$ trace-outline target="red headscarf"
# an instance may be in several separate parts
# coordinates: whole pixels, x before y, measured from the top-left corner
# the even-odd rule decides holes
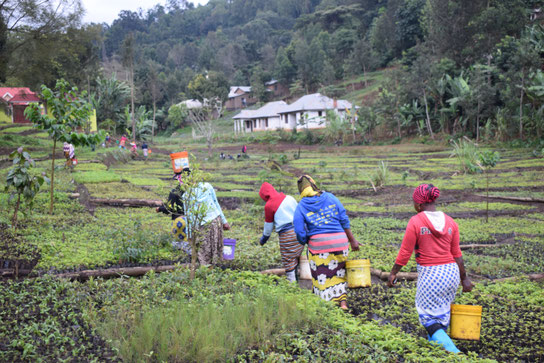
[[[414,190],[413,197],[413,201],[418,204],[425,204],[432,203],[438,198],[440,194],[440,190],[436,187],[431,184],[421,184]]]

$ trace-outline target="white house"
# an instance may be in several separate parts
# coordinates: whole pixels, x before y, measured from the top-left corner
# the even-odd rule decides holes
[[[293,129],[295,126],[298,129],[308,128],[310,129],[326,127],[326,111],[333,110],[340,115],[345,115],[347,110],[351,109],[353,106],[349,101],[332,99],[318,93],[314,94],[306,95],[300,98],[296,101],[279,112],[280,116],[280,121],[283,128]]]
[[[270,102],[256,110],[245,110],[233,117],[235,124],[235,133],[241,132],[247,132],[271,130],[275,130],[282,127],[280,120],[280,116],[279,112],[288,105],[283,101],[277,101],[275,102]]]
[[[253,131],[252,126],[252,114],[257,110],[242,110],[241,112],[234,116],[233,115],[234,125],[234,133],[236,134],[248,132],[252,132]],[[250,127],[247,129],[246,123],[247,121]]]

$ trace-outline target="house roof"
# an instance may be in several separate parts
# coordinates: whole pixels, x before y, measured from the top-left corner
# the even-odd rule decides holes
[[[14,103],[27,104],[31,102],[39,102],[40,100],[36,93],[32,92],[29,88],[25,87],[0,87],[0,97],[4,101],[10,103]]]
[[[267,86],[272,85],[273,85],[279,82],[277,81],[279,80],[272,79],[264,84]]]
[[[242,95],[240,94],[236,94],[236,91],[239,89],[243,91],[245,93],[250,93],[251,91],[251,87],[249,86],[232,86],[234,87],[230,87],[230,89],[228,97],[231,98],[236,97]]]
[[[202,102],[198,101],[200,100],[192,99],[187,99],[189,100],[185,100],[179,103],[181,106],[182,104],[184,105],[189,109],[193,109],[202,108],[203,106]]]
[[[303,96],[296,101],[290,105],[281,110],[279,113],[287,113],[301,111],[314,111],[334,109],[338,109],[343,110],[352,108],[353,105],[347,100],[337,100],[337,104],[334,108],[334,100],[330,98],[319,93],[312,94]]]
[[[231,118],[236,119],[252,119],[253,117],[252,115],[258,110],[242,110],[241,112]]]
[[[284,110],[288,105],[286,102],[282,101],[278,101],[274,102],[270,102],[266,104],[252,113],[251,118],[263,118],[279,116],[280,111]]]

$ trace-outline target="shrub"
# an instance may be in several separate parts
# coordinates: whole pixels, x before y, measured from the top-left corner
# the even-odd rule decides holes
[[[388,163],[381,160],[374,172],[369,178],[369,180],[375,192],[377,188],[381,187],[386,185],[389,179],[389,170]]]
[[[459,163],[460,171],[471,174],[481,172],[481,168],[478,166],[479,160],[479,156],[478,149],[477,145],[468,139],[464,138],[457,142],[453,140],[451,143],[453,147],[450,157],[456,157]]]

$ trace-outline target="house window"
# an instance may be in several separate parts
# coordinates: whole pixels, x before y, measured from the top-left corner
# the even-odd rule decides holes
[[[266,119],[265,122],[266,128],[270,127],[269,126],[268,119]]]
[[[277,91],[278,87],[277,85],[274,85],[274,91]]]
[[[285,124],[288,124],[288,114],[285,114],[284,118],[285,116]]]
[[[318,111],[318,116],[321,117],[322,115],[322,111]]]

